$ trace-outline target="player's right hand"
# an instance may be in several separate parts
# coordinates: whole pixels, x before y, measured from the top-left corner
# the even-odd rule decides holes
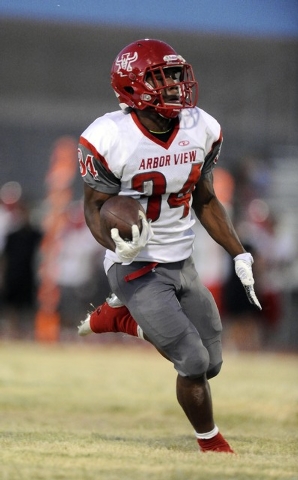
[[[252,255],[248,252],[241,254],[237,255],[234,259],[235,265],[235,271],[241,282],[245,290],[247,296],[250,303],[254,305],[262,311],[262,308],[256,295],[254,289],[254,280],[252,270],[252,265],[254,261]]]
[[[119,230],[116,228],[111,229],[111,236],[116,246],[115,252],[122,263],[129,264],[133,261],[148,242],[152,238],[153,234],[150,221],[148,222],[147,218],[143,212],[139,210],[139,215],[142,221],[142,227],[141,234],[137,225],[132,225],[132,241],[125,241],[119,234]]]

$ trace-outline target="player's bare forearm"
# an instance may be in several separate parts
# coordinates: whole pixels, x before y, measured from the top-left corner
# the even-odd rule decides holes
[[[99,243],[104,247],[111,250],[115,250],[115,245],[112,239],[108,239],[102,235],[99,218],[99,210],[95,208],[90,208],[89,206],[85,206],[84,210],[86,223],[89,228],[91,233],[98,243]]]
[[[87,225],[95,239],[99,243],[104,247],[111,250],[115,251],[115,244],[112,239],[103,234],[101,230],[100,219],[100,210],[103,204],[111,196],[103,193],[98,192],[90,187],[86,184],[84,184],[84,210],[85,220]]]
[[[226,211],[223,206],[216,197],[213,197],[208,204],[202,206],[198,217],[201,223],[211,237],[229,253],[233,258],[239,254],[245,252],[245,250],[242,245],[230,219]]]
[[[233,257],[241,253],[245,252],[245,250],[241,243],[232,223],[231,220],[222,204],[220,203],[215,194],[213,186],[213,177],[211,172],[209,175],[200,179],[193,194],[193,208],[198,218],[203,226],[212,238],[228,252]]]

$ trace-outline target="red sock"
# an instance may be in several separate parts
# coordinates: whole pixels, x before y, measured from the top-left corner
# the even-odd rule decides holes
[[[90,328],[94,333],[119,332],[125,333],[133,336],[137,336],[137,324],[125,306],[120,307],[116,308],[110,307],[106,301],[104,304],[99,307],[91,314],[90,321]]]
[[[219,432],[215,436],[210,439],[197,439],[199,445],[202,452],[211,451],[220,452],[235,453],[224,438]]]

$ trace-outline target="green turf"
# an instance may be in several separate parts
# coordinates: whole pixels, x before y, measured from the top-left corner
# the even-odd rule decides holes
[[[221,374],[211,382],[216,423],[236,451],[238,456],[217,453],[199,454],[192,430],[175,399],[175,372],[170,364],[151,348],[141,348],[142,342],[124,345],[94,344],[82,341],[75,344],[43,345],[31,343],[0,343],[0,480],[59,480],[124,480],[206,480],[250,480],[298,480],[298,357],[293,355],[267,354],[225,354],[225,361]]]

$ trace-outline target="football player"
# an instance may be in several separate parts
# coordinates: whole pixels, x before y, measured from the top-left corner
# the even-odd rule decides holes
[[[173,364],[177,372],[177,399],[193,428],[201,451],[234,452],[214,422],[209,380],[220,372],[222,361],[221,335],[222,327],[218,309],[210,292],[202,285],[191,257],[195,238],[192,228],[195,221],[193,212],[212,238],[234,258],[236,272],[246,291],[250,302],[261,308],[254,291],[251,254],[245,251],[224,208],[217,198],[213,186],[212,170],[218,159],[222,142],[221,126],[213,117],[196,106],[198,98],[198,85],[191,65],[169,45],[159,40],[143,39],[126,46],[117,56],[111,69],[111,83],[120,104],[121,110],[108,113],[97,119],[82,133],[79,146],[79,161],[81,174],[84,180],[84,198],[86,222],[96,240],[107,249],[104,264],[113,297],[79,325],[79,334],[109,331],[123,331],[146,338]],[[134,229],[132,242],[123,241],[115,227],[109,236],[100,225],[100,208],[107,199],[115,195],[127,195],[137,199],[147,213],[142,218],[142,233]]]

